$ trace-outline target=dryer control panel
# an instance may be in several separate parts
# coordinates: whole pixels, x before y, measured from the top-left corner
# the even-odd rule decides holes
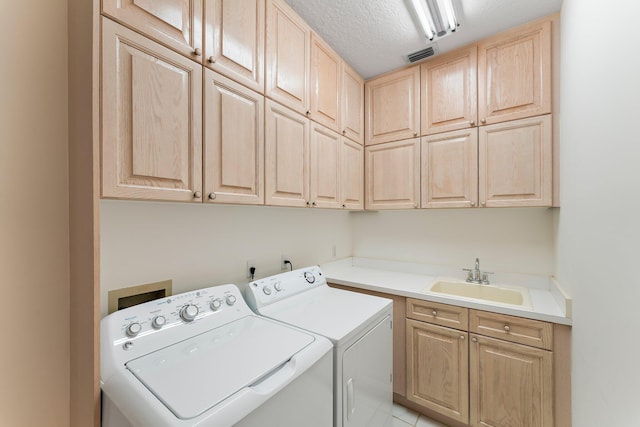
[[[297,294],[303,292],[322,286],[327,286],[325,277],[321,270],[317,265],[280,274],[255,281],[249,283],[248,288],[245,294],[247,302],[251,308],[255,310]]]

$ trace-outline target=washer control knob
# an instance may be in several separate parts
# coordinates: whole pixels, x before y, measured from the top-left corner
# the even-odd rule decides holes
[[[267,286],[266,285],[263,289],[264,294],[266,295],[270,295],[272,292],[271,288]]]
[[[210,306],[210,307],[212,311],[216,311],[221,308],[222,304],[222,303],[220,299],[215,299],[211,301]]]
[[[126,335],[130,337],[134,337],[138,335],[141,331],[142,328],[140,323],[138,322],[131,322],[126,328]]]
[[[278,292],[282,291],[282,286],[281,282],[276,282],[274,285],[274,289]]]
[[[226,297],[226,301],[227,305],[231,306],[235,304],[236,301],[236,297],[233,295],[229,295]]]
[[[166,323],[166,318],[162,315],[157,315],[152,321],[152,327],[155,329],[161,329]]]
[[[305,278],[308,283],[313,284],[315,281],[316,280],[315,277],[312,272],[305,272],[304,275]]]
[[[183,306],[181,310],[180,311],[180,316],[182,320],[186,322],[190,322],[194,320],[198,314],[199,310],[197,306],[193,304],[188,304],[184,306]]]

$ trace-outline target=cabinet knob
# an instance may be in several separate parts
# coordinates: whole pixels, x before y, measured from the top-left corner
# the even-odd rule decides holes
[[[216,199],[216,195],[215,192],[213,192],[209,194],[208,197],[210,200],[214,200]]]
[[[510,330],[510,326],[508,325],[504,325],[504,330],[507,332],[511,331]]]
[[[418,136],[418,132],[414,132],[413,136],[416,137]]]
[[[463,335],[461,335],[460,338],[461,340],[465,340],[465,336]]]
[[[342,204],[342,208],[346,208],[346,204]]]
[[[434,310],[432,312],[433,317],[436,317],[437,316],[437,312],[438,311]]]
[[[471,201],[470,204],[471,207],[474,207],[475,206],[475,202],[473,201]]]
[[[195,197],[193,198],[201,198],[202,194],[200,191],[196,191],[193,196]]]
[[[200,48],[196,48],[193,50],[193,54],[198,57],[202,56],[202,50]]]
[[[316,207],[314,206],[316,206],[316,202],[314,202],[316,201],[312,202],[312,206]]]
[[[475,120],[474,122],[473,120],[469,122],[469,124],[471,127],[475,126]]]
[[[215,64],[216,60],[214,56],[210,56],[208,59],[208,62],[213,64],[214,62]]]
[[[346,129],[341,132],[343,133],[341,134],[346,135]]]
[[[307,110],[306,113],[307,116],[311,115],[310,114],[310,110]]]
[[[486,118],[482,118],[484,119],[481,119],[481,123],[484,124],[486,124]]]
[[[486,206],[486,204],[483,200],[483,202],[481,202],[481,206],[484,207]]]
[[[476,337],[472,337],[472,342],[477,343],[477,338]]]
[[[307,201],[306,204],[307,207],[310,206],[310,202]]]

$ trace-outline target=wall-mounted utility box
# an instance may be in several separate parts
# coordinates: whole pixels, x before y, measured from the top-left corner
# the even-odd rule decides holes
[[[108,291],[108,312],[109,314],[121,309],[130,307],[139,304],[172,295],[172,279],[163,281],[135,286]]]

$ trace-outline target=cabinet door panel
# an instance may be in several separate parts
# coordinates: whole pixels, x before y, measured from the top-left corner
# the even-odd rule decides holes
[[[212,69],[256,91],[263,93],[264,89],[264,48],[265,26],[265,0],[206,0],[205,49],[206,65]]]
[[[407,335],[407,398],[412,401],[463,423],[468,421],[469,390],[468,385],[468,333],[412,320],[406,319]]]
[[[477,128],[463,130],[428,136],[422,139],[422,207],[431,208],[472,207],[477,206],[477,146]]]
[[[422,134],[426,135],[476,126],[477,120],[477,85],[476,81],[477,69],[477,46],[471,46],[424,63],[421,67],[421,115]]]
[[[341,192],[342,208],[360,210],[364,208],[364,147],[356,142],[343,137],[342,139],[341,168]]]
[[[227,203],[256,204],[264,204],[263,179],[264,149],[264,100],[262,96],[240,85],[209,70],[205,70],[205,146],[204,155],[205,162],[204,180],[206,202]]]
[[[173,52],[107,19],[103,19],[102,102],[102,196],[107,197],[191,201],[201,201],[201,195],[196,195],[202,188],[201,84],[202,86],[201,67]]]
[[[265,154],[266,159],[265,182],[266,204],[270,205],[293,206],[307,206],[309,199],[309,120],[291,110],[267,99],[266,104],[266,131]]]
[[[522,427],[544,427],[553,426],[553,357],[551,352],[480,336],[473,335],[470,350],[470,424],[476,426],[499,427],[503,426]]]
[[[419,135],[420,129],[420,66],[410,68],[389,74],[369,81],[365,83],[367,116],[367,134],[365,144],[369,145],[411,138]]]
[[[511,206],[551,206],[552,198],[552,167],[551,116],[547,115],[488,126],[481,127],[479,134],[479,198],[482,206],[490,207]]]
[[[478,47],[478,70],[479,92],[478,115],[484,125],[550,113],[551,109],[551,21],[545,20],[524,26],[481,42]]]
[[[418,207],[420,194],[420,140],[417,138],[409,140],[389,143],[366,147],[365,153],[366,159],[366,199],[365,203],[366,209],[409,209]]]
[[[341,102],[340,98],[342,77],[341,73],[342,62],[339,56],[319,37],[315,33],[311,33],[311,99],[310,118],[315,121],[337,132],[339,131],[340,110]]]
[[[337,133],[317,124],[311,124],[311,131],[310,142],[311,146],[310,159],[310,199],[312,206],[316,207],[333,208],[339,208],[339,190],[340,174],[339,159],[341,138]]]
[[[364,81],[353,69],[343,62],[342,99],[341,113],[342,115],[341,126],[343,135],[361,144],[364,144]]]
[[[310,28],[283,0],[268,0],[267,6],[266,49],[266,95],[301,114],[307,114],[309,110],[310,41]]]
[[[201,58],[194,54],[195,48],[202,49],[202,23],[203,5],[202,0],[102,0],[102,7],[103,13],[131,28],[132,28],[191,59],[201,62]]]

